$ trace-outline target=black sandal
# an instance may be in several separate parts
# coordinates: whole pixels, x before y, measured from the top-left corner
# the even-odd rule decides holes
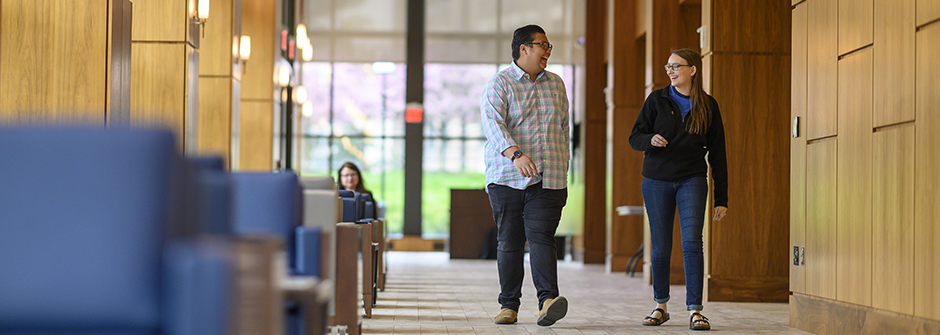
[[[660,308],[656,308],[651,312],[649,316],[645,317],[642,324],[645,326],[659,326],[669,320],[669,314],[664,311],[664,310]],[[651,316],[651,315],[657,311],[661,314],[660,318],[655,318]]]
[[[692,330],[710,330],[710,324],[708,321],[708,319],[701,314],[696,312],[691,314],[690,319],[690,324],[689,328]],[[696,315],[702,318],[697,320],[696,321],[695,317]]]

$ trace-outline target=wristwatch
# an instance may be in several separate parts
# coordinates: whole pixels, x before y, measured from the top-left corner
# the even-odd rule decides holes
[[[515,159],[522,156],[522,152],[517,150],[517,151],[514,152],[511,158],[511,160],[513,163]]]

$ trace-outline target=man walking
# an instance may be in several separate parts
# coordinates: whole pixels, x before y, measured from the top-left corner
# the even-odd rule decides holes
[[[487,190],[498,230],[497,260],[501,292],[498,299],[502,309],[494,320],[496,324],[514,324],[517,320],[524,274],[525,242],[529,243],[531,271],[539,302],[538,326],[550,326],[567,314],[567,300],[558,293],[555,235],[567,197],[567,173],[570,159],[568,102],[564,83],[558,75],[545,70],[553,47],[542,28],[536,25],[528,25],[515,30],[512,41],[512,64],[494,76],[484,89],[481,107],[482,122],[487,141],[485,146],[486,176]]]

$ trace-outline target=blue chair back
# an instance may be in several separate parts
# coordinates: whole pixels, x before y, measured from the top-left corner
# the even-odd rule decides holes
[[[264,234],[277,236],[282,238],[288,255],[294,255],[294,229],[302,224],[301,192],[299,187],[297,175],[292,171],[273,173],[258,173],[254,172],[234,173],[230,175],[233,187],[233,222],[232,227],[235,233],[239,235]],[[290,256],[292,269],[295,263]]]
[[[357,222],[361,217],[361,212],[360,208],[361,204],[361,195],[357,192],[346,190],[339,190],[337,194],[341,197],[343,204],[343,222]]]
[[[195,182],[194,200],[198,232],[204,234],[227,235],[232,234],[232,186],[229,176],[224,170],[223,158],[214,156],[188,157],[189,165],[193,171]]]
[[[165,320],[161,318],[162,285],[161,280],[163,245],[169,233],[186,230],[185,225],[191,224],[181,203],[184,182],[179,178],[183,160],[176,152],[174,136],[168,131],[146,130],[109,130],[85,128],[0,128],[0,210],[0,279],[0,333],[20,332],[61,333],[107,333],[140,334],[161,333]]]

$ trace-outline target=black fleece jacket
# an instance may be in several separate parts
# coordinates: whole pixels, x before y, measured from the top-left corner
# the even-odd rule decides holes
[[[651,92],[646,100],[633,127],[629,140],[631,147],[635,150],[644,152],[643,176],[655,180],[676,182],[697,176],[708,177],[708,168],[705,157],[708,153],[707,163],[711,165],[714,182],[714,205],[728,207],[728,180],[724,130],[717,101],[709,95],[705,95],[713,117],[705,135],[690,134],[686,130],[686,121],[682,117],[679,107],[669,96],[671,86]],[[651,139],[656,134],[661,134],[668,142],[667,147],[652,147]]]

